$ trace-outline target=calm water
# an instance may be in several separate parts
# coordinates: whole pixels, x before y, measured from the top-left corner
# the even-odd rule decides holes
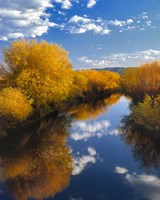
[[[160,179],[159,175],[160,147],[158,136],[151,136],[142,134],[136,131],[127,120],[122,122],[123,117],[130,114],[129,107],[130,101],[123,97],[114,96],[94,105],[85,105],[71,108],[67,115],[62,115],[57,119],[50,119],[50,117],[35,125],[11,132],[8,136],[3,136],[0,140],[1,174],[0,199],[7,200],[15,199],[20,200],[34,199],[75,200],[160,200]]]

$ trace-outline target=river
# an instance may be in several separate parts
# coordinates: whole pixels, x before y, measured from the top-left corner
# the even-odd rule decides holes
[[[130,100],[123,96],[114,95],[112,98],[99,102],[95,105],[84,105],[72,107],[66,115],[60,115],[58,119],[48,118],[37,124],[14,131],[7,136],[3,136],[0,140],[1,174],[0,195],[0,199],[7,200],[15,199],[20,200],[34,199],[61,200],[156,200],[160,199],[160,179],[159,175],[160,163],[160,151],[159,138],[146,135],[139,133],[134,133],[135,127],[131,127],[127,120],[124,122],[124,117],[130,115]]]

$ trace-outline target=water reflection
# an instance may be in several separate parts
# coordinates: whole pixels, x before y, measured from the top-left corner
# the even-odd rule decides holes
[[[117,166],[115,169],[115,173],[116,173],[123,176],[124,177],[124,181],[132,188],[135,193],[137,197],[133,199],[143,199],[158,200],[160,195],[160,178],[154,175],[138,174],[129,171],[128,169],[120,167]]]
[[[63,114],[55,117],[51,115],[38,122],[19,128],[12,128],[4,129],[4,126],[0,128],[0,146],[1,172],[1,178],[5,186],[10,192],[16,200],[26,200],[31,198],[36,199],[43,199],[54,195],[66,188],[69,184],[71,174],[76,175],[80,174],[88,163],[96,163],[96,150],[88,146],[88,155],[72,157],[70,147],[66,145],[67,138],[71,129],[71,122],[73,128],[73,119],[87,119],[94,118],[105,112],[109,105],[116,103],[120,96],[118,95],[113,95],[108,98],[96,101],[95,103],[79,105],[79,106],[70,108],[67,114]],[[103,122],[102,125],[108,127],[108,122]],[[99,126],[99,130],[104,127]],[[97,123],[95,127],[97,131]]]
[[[68,128],[70,125],[70,120],[63,116],[62,116],[55,120],[51,119],[53,118],[46,119],[42,121],[31,126],[26,127],[19,130],[13,130],[9,131],[7,136],[0,139],[0,156],[2,161],[3,159],[3,164],[1,165],[2,177],[5,184],[8,189],[15,198],[17,200],[26,200],[30,198],[41,199],[53,196],[58,192],[62,191],[69,184],[70,176],[72,172],[72,158],[69,147],[66,144],[66,139],[68,135]]]
[[[91,102],[87,102],[79,105],[75,105],[70,108],[69,111],[68,111],[70,115],[72,115],[75,119],[79,121],[83,120],[94,119],[98,117],[98,116],[107,112],[108,107],[116,103],[120,100],[121,95],[119,94],[112,94],[112,95],[106,98],[100,99],[95,99],[95,100]]]
[[[132,116],[132,108],[129,116],[124,117],[121,122],[121,127],[118,129],[122,115],[129,113],[128,107],[129,101],[117,94],[104,99],[95,101],[95,102],[72,106],[67,113],[56,116],[51,115],[38,122],[23,127],[6,130],[0,128],[0,152],[1,166],[0,164],[1,179],[6,187],[16,200],[41,199],[63,199],[70,200],[79,197],[84,200],[89,199],[97,200],[106,198],[115,200],[120,199],[135,199],[133,193],[136,193],[138,199],[141,193],[145,199],[158,199],[160,180],[155,172],[147,175],[143,169],[150,171],[160,169],[160,137],[158,132],[149,131],[144,127],[136,124]],[[132,160],[132,153],[136,161]],[[57,195],[56,194],[66,189],[65,191]],[[140,162],[142,169],[138,168]],[[131,148],[126,148],[126,143]],[[7,197],[5,200],[12,199]]]
[[[153,168],[160,170],[160,135],[157,131],[153,131],[148,129],[143,126],[137,125],[133,119],[132,116],[132,112],[129,116],[125,116],[122,120],[121,122],[122,122],[120,130],[122,139],[124,142],[130,146],[131,146],[134,158],[139,162],[141,167],[145,169],[150,170]]]
[[[83,156],[77,155],[79,156],[74,157],[74,167],[72,173],[72,175],[79,175],[85,168],[88,164],[92,164],[96,163],[97,159],[97,154],[96,150],[91,147],[88,147],[87,150],[88,152],[87,153],[89,154],[85,155],[81,155]]]

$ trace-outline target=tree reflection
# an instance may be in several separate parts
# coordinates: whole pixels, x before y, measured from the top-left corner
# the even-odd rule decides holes
[[[2,175],[5,182],[6,186],[13,195],[16,200],[26,200],[30,198],[39,199],[46,198],[50,196],[53,196],[68,186],[72,169],[72,158],[69,147],[66,144],[66,140],[68,133],[68,129],[70,125],[71,120],[64,116],[62,116],[57,119],[49,118],[37,123],[20,129],[8,130],[8,134],[0,138],[0,156],[3,161],[2,170],[3,171]]]
[[[132,112],[130,116],[125,116],[122,120],[120,131],[121,133],[122,140],[126,143],[132,147],[132,150],[134,158],[140,163],[141,167],[147,169],[145,170],[150,170],[154,168],[160,170],[160,135],[158,131],[149,130],[143,126],[137,125],[133,119],[132,116]]]
[[[98,99],[93,100],[95,101],[88,102],[78,105],[73,106],[69,109],[68,113],[70,114],[77,120],[95,119],[96,118],[100,115],[106,112],[109,106],[113,105],[114,104],[119,101],[119,100],[121,96],[120,94],[112,94],[112,95],[106,98]]]

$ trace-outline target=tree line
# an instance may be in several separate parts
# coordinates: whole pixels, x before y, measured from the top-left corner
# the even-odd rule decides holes
[[[52,43],[48,43],[44,41],[38,42],[35,40],[28,40],[23,39],[11,42],[9,46],[4,48],[3,55],[5,66],[1,65],[0,92],[0,113],[1,117],[17,122],[25,121],[29,117],[36,115],[42,116],[53,110],[60,110],[64,105],[73,104],[79,100],[84,101],[88,100],[92,101],[93,97],[97,97],[101,98],[102,94],[112,94],[118,91],[125,95],[129,95],[133,100],[144,101],[144,103],[149,102],[146,96],[147,94],[152,99],[158,96],[160,89],[160,63],[157,61],[152,63],[148,63],[137,67],[127,67],[121,75],[112,71],[81,70],[77,71],[73,69],[70,59],[68,57],[68,52],[60,46]],[[152,101],[152,104],[159,102],[156,98],[156,101]],[[142,102],[137,106],[142,106]]]

